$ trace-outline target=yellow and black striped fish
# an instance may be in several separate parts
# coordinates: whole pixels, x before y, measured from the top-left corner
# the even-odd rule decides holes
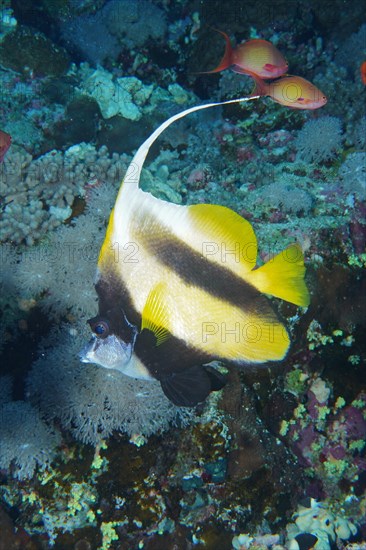
[[[292,245],[262,266],[256,269],[257,249],[256,236],[250,223],[227,207],[205,204],[182,206],[163,201],[140,189],[139,180],[144,161],[151,145],[172,122],[192,112],[219,104],[209,104],[185,110],[166,121],[147,139],[134,156],[120,189],[99,256],[96,287],[99,300],[99,315],[89,321],[94,335],[81,354],[80,360],[119,370],[130,377],[159,380],[167,397],[178,406],[192,406],[204,400],[211,391],[221,388],[225,382],[221,374],[206,364],[216,359],[244,365],[282,360],[286,354],[290,343],[286,328],[276,315],[265,293],[302,306],[308,306],[309,294],[304,281],[305,270],[302,252],[297,244]],[[226,103],[251,100],[256,98],[241,98]]]

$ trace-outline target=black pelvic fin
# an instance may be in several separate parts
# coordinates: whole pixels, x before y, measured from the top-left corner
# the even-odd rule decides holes
[[[211,386],[211,391],[218,391],[220,390],[226,385],[227,381],[227,376],[223,374],[219,371],[213,367],[209,365],[206,365],[203,367],[209,377]]]
[[[183,407],[193,407],[205,400],[211,391],[216,391],[222,388],[226,382],[226,378],[212,367],[204,366],[206,367],[198,366],[183,371],[178,373],[173,373],[160,380],[162,388],[165,394],[175,405]]]

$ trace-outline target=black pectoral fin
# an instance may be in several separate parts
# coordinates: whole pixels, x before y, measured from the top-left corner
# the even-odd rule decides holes
[[[218,391],[220,390],[226,385],[227,381],[227,376],[223,374],[219,371],[213,367],[209,365],[206,365],[203,367],[207,374],[210,380],[211,387],[211,391]]]
[[[173,373],[160,380],[162,388],[165,394],[175,405],[183,407],[193,407],[206,399],[211,390],[211,386],[210,377],[202,366],[194,367],[178,373]]]
[[[207,364],[206,366],[193,367],[178,373],[173,373],[161,380],[160,380],[162,388],[166,396],[177,406],[192,407],[205,400],[211,391],[217,391],[223,388],[227,381],[226,376]]]

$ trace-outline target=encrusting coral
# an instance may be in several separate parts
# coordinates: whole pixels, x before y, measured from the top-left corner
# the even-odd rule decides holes
[[[101,68],[95,69],[90,68],[88,64],[85,63],[81,65],[79,73],[81,77],[81,82],[79,88],[80,92],[96,100],[99,106],[104,119],[109,119],[119,114],[124,118],[134,121],[140,120],[143,115],[152,114],[157,107],[164,102],[169,103],[173,102],[178,105],[187,104],[195,99],[194,95],[188,92],[177,83],[170,84],[166,90],[152,84],[146,85],[140,80],[134,76],[128,77],[120,77],[116,78],[109,72]]]

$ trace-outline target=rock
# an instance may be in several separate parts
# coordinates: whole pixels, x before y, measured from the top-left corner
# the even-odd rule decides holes
[[[20,73],[31,72],[38,76],[58,76],[62,74],[67,70],[69,63],[69,59],[67,53],[62,48],[58,47],[50,40],[40,32],[35,32],[26,27],[19,26],[12,32],[6,35],[0,46],[0,64],[15,71]]]

